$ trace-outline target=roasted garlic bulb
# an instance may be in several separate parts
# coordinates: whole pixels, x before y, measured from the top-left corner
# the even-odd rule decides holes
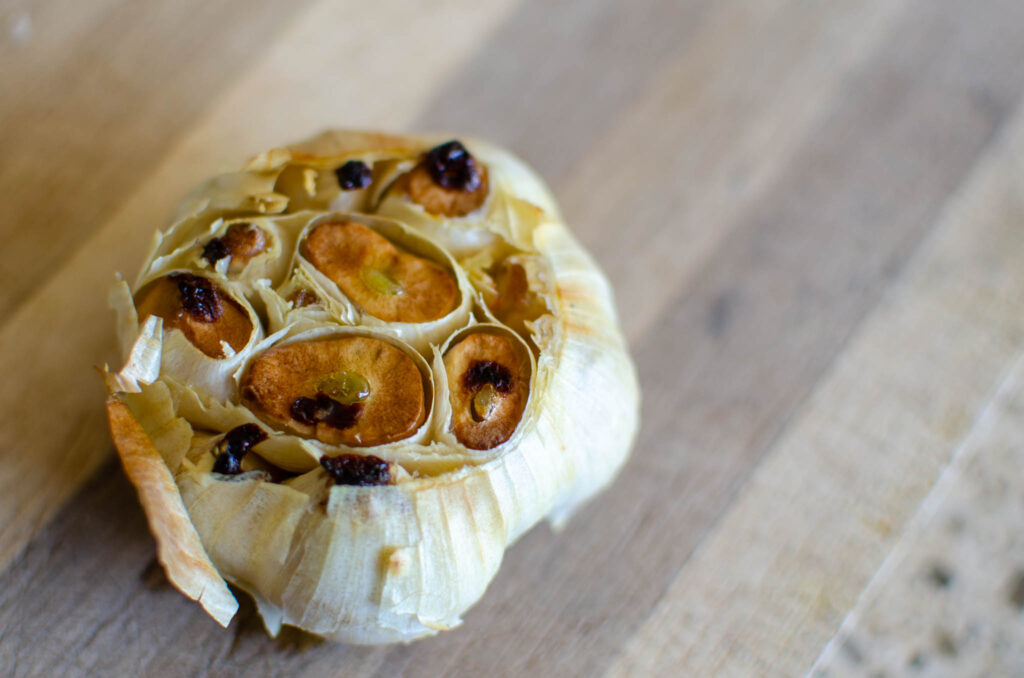
[[[557,525],[611,480],[626,458],[637,427],[639,392],[606,279],[566,228],[546,187],[520,160],[481,141],[331,131],[301,144],[260,154],[241,171],[206,181],[182,202],[172,224],[157,236],[136,283],[118,282],[111,293],[125,364],[107,373],[109,424],[127,473],[138,491],[170,581],[226,626],[238,608],[226,581],[252,595],[271,635],[286,623],[333,640],[360,643],[407,641],[454,627],[495,575],[506,547],[544,516]]]

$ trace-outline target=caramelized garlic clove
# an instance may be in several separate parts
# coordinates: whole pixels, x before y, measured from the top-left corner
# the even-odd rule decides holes
[[[526,324],[549,312],[546,302],[536,290],[531,289],[530,278],[526,268],[523,263],[512,257],[499,263],[487,272],[493,282],[494,291],[484,294],[485,300],[494,317],[526,339],[531,333]]]
[[[265,231],[259,227],[249,222],[235,222],[228,227],[222,236],[212,238],[203,245],[202,256],[211,266],[215,266],[222,259],[230,257],[227,270],[230,274],[236,274],[242,271],[253,258],[265,252],[268,246],[268,237]]]
[[[519,423],[529,397],[530,381],[530,365],[507,337],[487,332],[475,332],[467,335],[448,349],[444,356],[452,414],[452,430],[458,441],[472,449],[487,450],[506,442],[512,435]]]
[[[414,152],[390,166],[394,178],[382,175],[374,211],[379,215],[400,220],[439,243],[458,259],[474,255],[482,249],[496,245],[501,238],[515,244],[502,227],[495,228],[507,213],[503,177],[491,166],[496,157],[490,151],[485,158],[469,153],[459,141],[449,141],[430,148],[424,142],[418,153]],[[474,152],[487,146],[475,140],[472,145]]]
[[[164,330],[179,329],[193,345],[207,356],[217,359],[226,357],[221,342],[225,342],[237,353],[249,343],[254,327],[248,313],[233,299],[208,278],[190,273],[173,273],[153,281],[141,289],[136,296],[136,306],[140,322],[144,322],[149,315],[162,317]]]
[[[271,349],[254,360],[241,384],[243,402],[269,422],[328,444],[364,447],[395,442],[412,436],[426,420],[428,402],[422,373],[414,360],[401,349],[384,340],[365,336],[349,336],[335,339],[299,342]]]
[[[454,275],[435,262],[407,251],[365,225],[349,221],[326,221],[314,226],[301,245],[302,255],[319,271],[337,285],[345,295],[366,312],[386,322],[422,323],[439,319],[451,313],[458,305],[459,291]]]
[[[451,217],[462,217],[481,207],[486,200],[489,190],[487,170],[459,141],[451,140],[427,151],[410,173],[403,178],[402,183],[410,200],[420,205],[430,214]]]

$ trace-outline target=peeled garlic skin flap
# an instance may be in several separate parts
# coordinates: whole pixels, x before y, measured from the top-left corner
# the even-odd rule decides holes
[[[126,467],[137,458],[142,440],[151,465],[165,465],[167,473],[131,473],[171,582],[227,625],[231,600],[211,605],[203,591],[228,594],[217,577],[251,594],[272,636],[286,623],[331,640],[362,644],[406,642],[454,627],[495,576],[506,548],[543,517],[560,527],[578,507],[610,482],[628,456],[638,426],[639,389],[606,278],[566,227],[549,192],[532,170],[508,152],[474,138],[331,131],[304,142],[262,153],[242,170],[205,181],[182,202],[171,225],[160,233],[134,286],[120,281],[111,294],[125,366],[104,376],[112,403],[111,432]],[[402,433],[363,440],[343,432],[373,428],[388,371],[357,355],[336,371],[293,379],[272,416],[253,405],[252,376],[266,374],[260,355],[298,356],[353,341],[402,358],[404,388],[421,395],[423,405]],[[255,328],[247,342],[224,339],[220,351],[200,350],[175,325],[140,317],[133,296],[151,280],[189,270],[218,286]],[[304,243],[318,223],[364,223],[366,249],[343,275],[359,284],[357,299],[309,261]],[[424,270],[449,285],[439,309],[428,314],[387,316],[375,309],[402,309],[400,294],[430,283]],[[474,418],[513,416],[500,433],[468,447],[456,431],[454,407],[470,402]],[[231,248],[209,245],[239,220],[257,225],[267,244],[253,256],[232,261]],[[500,322],[509,303],[495,277],[512,260],[528,288],[530,302],[517,307],[514,328]],[[386,472],[365,484],[330,474],[321,459],[357,455]],[[231,448],[229,431],[256,425],[266,434],[249,448]],[[454,347],[480,344],[480,353],[457,363],[444,359]],[[517,406],[501,409],[501,398],[515,395]],[[260,388],[277,389],[272,372]]]

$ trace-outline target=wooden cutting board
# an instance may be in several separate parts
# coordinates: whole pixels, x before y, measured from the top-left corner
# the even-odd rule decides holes
[[[0,265],[0,408],[0,672],[15,676],[606,676],[801,675],[811,668],[927,493],[1000,387],[1024,347],[1024,151],[1023,4],[1015,1],[885,0],[828,3],[796,0],[398,2],[169,2],[12,0],[0,9],[0,184],[4,192]],[[115,270],[133,277],[150,236],[193,182],[279,143],[302,138],[326,127],[461,131],[493,139],[517,151],[550,182],[570,223],[611,276],[644,389],[643,425],[633,457],[614,486],[587,506],[560,535],[538,526],[507,553],[501,572],[460,629],[408,647],[335,647],[292,632],[268,639],[249,603],[226,631],[164,581],[139,506],[114,457],[102,420],[102,387],[91,367],[113,359],[113,321],[104,300]]]

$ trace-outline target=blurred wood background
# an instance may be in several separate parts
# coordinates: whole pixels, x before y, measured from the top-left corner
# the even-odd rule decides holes
[[[636,0],[372,2],[0,0],[0,184],[3,188],[0,275],[0,666],[11,676],[704,676],[795,676],[809,672],[947,465],[972,440],[980,416],[998,393],[1024,386],[1013,366],[1024,350],[1024,38],[1024,4],[1017,1]],[[329,646],[293,633],[269,640],[249,603],[226,632],[163,580],[138,502],[115,460],[104,425],[101,384],[91,366],[114,360],[113,318],[105,298],[115,270],[133,277],[149,239],[190,185],[272,146],[327,127],[457,131],[488,137],[517,151],[549,181],[571,225],[611,276],[643,385],[643,424],[634,455],[616,484],[584,509],[559,536],[539,526],[508,552],[500,574],[458,630],[410,646],[371,648]]]

